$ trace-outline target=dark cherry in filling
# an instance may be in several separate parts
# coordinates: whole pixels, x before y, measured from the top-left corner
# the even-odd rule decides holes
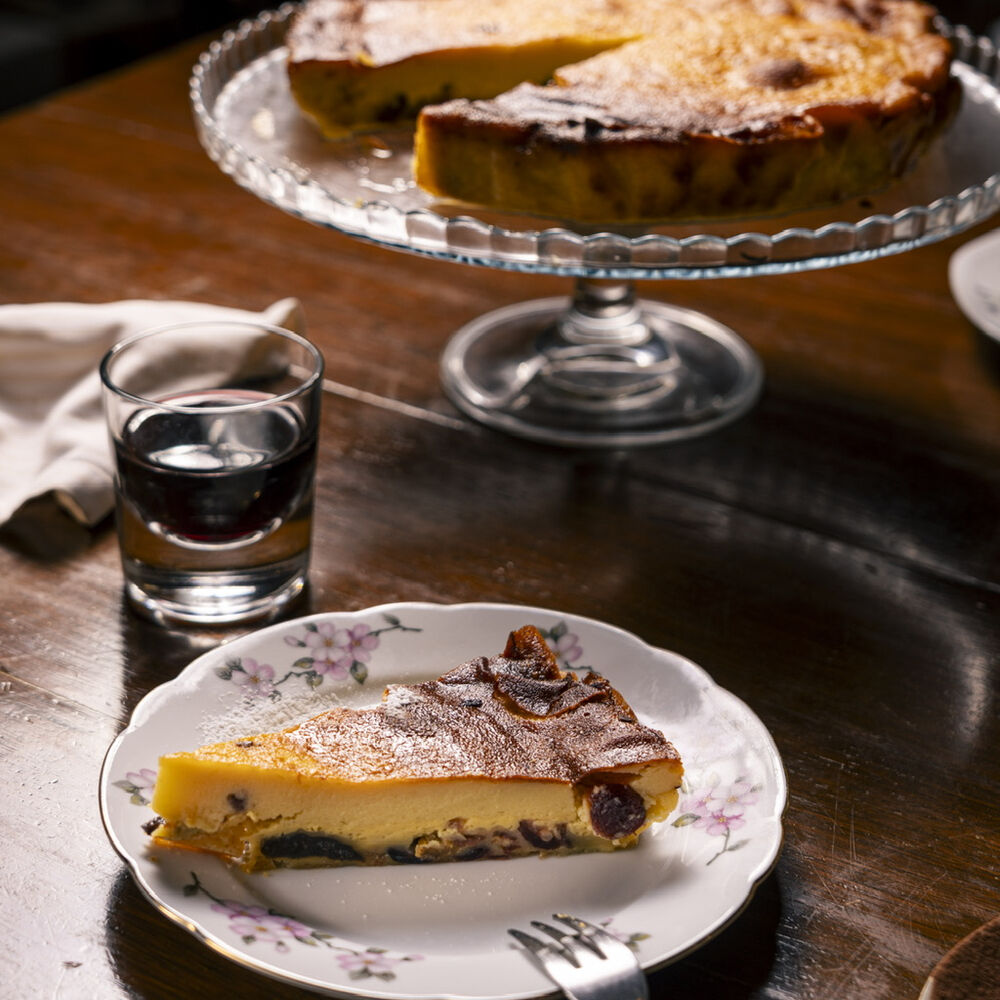
[[[392,846],[388,848],[386,852],[387,856],[393,861],[399,864],[421,864],[428,863],[430,859],[419,858],[410,850],[405,848]]]
[[[540,828],[529,820],[525,819],[520,821],[518,829],[521,835],[528,844],[541,850],[555,850],[559,848],[569,846],[569,840],[567,836],[565,825],[561,824],[554,829]]]
[[[263,839],[260,846],[263,856],[275,859],[294,859],[316,857],[323,857],[331,860],[350,861],[362,861],[361,855],[348,844],[331,835],[301,831]]]
[[[642,826],[646,818],[646,809],[641,795],[629,786],[621,784],[596,785],[588,794],[591,822],[596,833],[608,839],[617,839],[630,835]]]
[[[247,798],[245,794],[241,793],[230,793],[227,797],[227,803],[233,811],[238,813],[246,811],[247,807]]]
[[[465,847],[458,851],[455,856],[456,860],[461,861],[467,861],[479,859],[489,854],[489,846],[482,844]]]

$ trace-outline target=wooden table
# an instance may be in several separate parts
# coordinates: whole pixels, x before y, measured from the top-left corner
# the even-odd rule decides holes
[[[584,452],[528,444],[476,426],[452,410],[438,384],[438,358],[449,333],[493,307],[570,291],[567,279],[476,270],[370,247],[286,216],[239,189],[208,160],[193,135],[185,84],[200,45],[194,43],[0,121],[0,302],[184,298],[258,309],[285,295],[299,296],[338,390],[326,397],[312,587],[295,612],[360,609],[386,601],[498,601],[547,606],[608,621],[692,659],[759,713],[782,752],[790,789],[783,854],[745,910],[717,939],[651,977],[653,996],[669,999],[915,1000],[927,975],[950,946],[1000,910],[1000,721],[1000,374],[995,346],[978,335],[953,302],[945,271],[952,251],[990,226],[908,254],[821,272],[750,279],[640,284],[641,294],[704,310],[743,334],[767,370],[764,397],[745,420],[699,441],[628,452]],[[108,524],[88,536],[5,541],[0,550],[0,842],[0,995],[6,998],[293,998],[304,993],[234,966],[160,915],[140,894],[102,832],[96,793],[102,756],[139,699],[219,638],[158,628],[135,617],[123,603],[115,538]]]

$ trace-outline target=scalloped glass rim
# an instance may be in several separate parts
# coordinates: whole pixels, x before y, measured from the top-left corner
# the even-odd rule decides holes
[[[212,42],[193,69],[189,90],[199,139],[211,159],[240,185],[266,202],[304,220],[391,249],[480,266],[574,276],[630,279],[732,277],[817,269],[900,253],[952,236],[988,218],[1000,208],[1000,169],[951,193],[892,211],[874,212],[855,222],[837,220],[845,206],[818,213],[809,213],[798,226],[796,217],[777,218],[778,230],[729,232],[736,223],[579,232],[560,224],[536,228],[542,220],[527,216],[504,216],[494,222],[489,213],[471,209],[453,216],[423,206],[407,207],[387,198],[343,197],[312,176],[310,170],[280,148],[263,156],[247,148],[215,114],[216,100],[241,72],[257,64],[283,78],[283,38],[294,4],[286,4],[274,11],[265,11]],[[938,29],[956,42],[956,70],[969,103],[989,116],[995,130],[1000,132],[1000,73],[996,45],[963,27],[954,27],[939,19]],[[691,235],[673,235],[662,228]]]

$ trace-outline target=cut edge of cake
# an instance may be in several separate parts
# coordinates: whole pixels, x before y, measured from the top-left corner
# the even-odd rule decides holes
[[[710,29],[701,23],[674,37],[679,51],[646,38],[557,71],[553,81],[541,87],[530,82],[486,100],[463,98],[425,106],[418,116],[414,145],[414,177],[418,186],[440,200],[581,222],[697,221],[779,214],[830,205],[877,192],[910,171],[954,116],[961,89],[949,75],[951,44],[938,35],[877,35],[852,22],[815,23],[787,16],[744,13]]]
[[[952,47],[933,27],[934,8],[914,0],[762,0],[605,3],[603,31],[596,0],[588,8],[590,20],[544,7],[534,30],[525,5],[506,3],[492,26],[478,6],[456,22],[432,20],[451,0],[410,0],[404,9],[432,14],[426,33],[393,32],[393,22],[377,13],[401,0],[311,0],[297,16],[290,33],[288,72],[296,102],[329,138],[416,121],[412,178],[437,202],[590,224],[712,220],[779,214],[821,207],[877,192],[910,171],[954,115],[961,89],[949,75]],[[726,47],[736,53],[735,64],[720,62],[717,75],[678,93],[672,82],[676,69]],[[894,49],[897,74],[880,93],[873,88],[868,58]],[[858,86],[828,100],[815,85],[840,58],[844,80]],[[787,30],[792,41],[799,29],[800,42],[776,57],[769,40]],[[813,54],[828,43],[836,59],[824,66],[804,54],[814,35]],[[659,72],[663,84],[645,82]],[[656,42],[669,58],[656,55]]]

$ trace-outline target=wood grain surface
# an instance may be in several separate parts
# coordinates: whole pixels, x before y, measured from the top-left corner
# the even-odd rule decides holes
[[[298,296],[334,386],[324,404],[314,565],[310,588],[293,613],[356,609],[395,600],[512,602],[548,606],[608,621],[694,660],[756,711],[774,736],[787,769],[790,796],[782,858],[741,915],[713,941],[651,977],[652,996],[668,1000],[915,1000],[929,972],[953,944],[1000,911],[1000,369],[996,349],[963,318],[948,289],[947,262],[956,248],[994,224],[904,255],[825,271],[750,279],[639,283],[642,295],[708,311],[748,339],[767,369],[764,396],[748,417],[710,437],[674,446],[616,452],[563,450],[518,441],[472,424],[452,408],[440,390],[437,360],[450,333],[493,307],[570,291],[568,279],[475,269],[372,247],[286,216],[240,189],[211,163],[195,141],[186,82],[201,45],[193,43],[0,119],[0,302],[186,298],[257,309],[282,296]],[[104,836],[96,799],[102,756],[140,698],[224,636],[162,629],[136,618],[123,603],[115,538],[108,522],[90,534],[54,526],[33,535],[4,531],[0,555],[0,998],[290,998],[309,995],[237,967],[158,914],[142,897]]]

